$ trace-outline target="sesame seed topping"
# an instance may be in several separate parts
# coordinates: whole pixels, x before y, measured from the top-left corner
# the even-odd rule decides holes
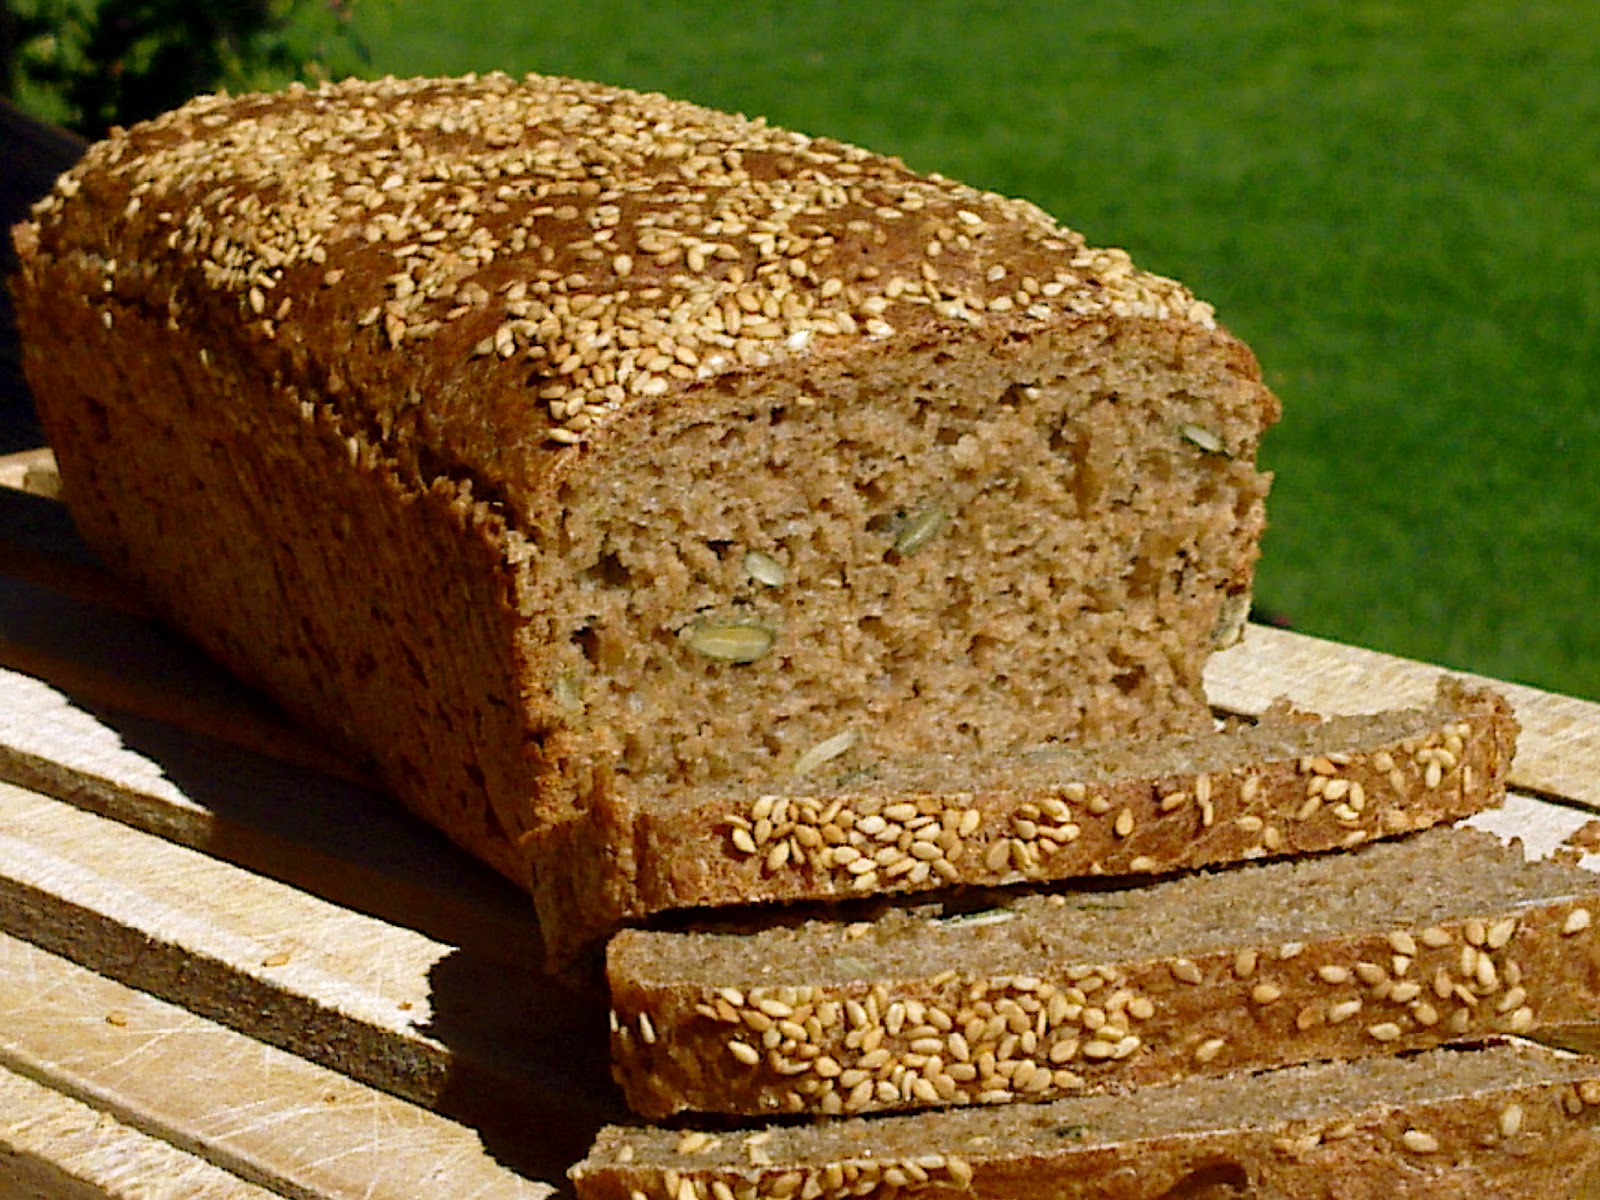
[[[1214,1037],[1201,1042],[1194,1051],[1194,1059],[1201,1064],[1207,1064],[1215,1060],[1226,1046],[1226,1040],[1220,1037]]]
[[[1198,966],[1191,960],[1184,958],[1179,958],[1172,961],[1170,965],[1171,974],[1179,981],[1190,984],[1198,984],[1202,982],[1203,976]]]
[[[1422,1154],[1429,1154],[1437,1152],[1441,1146],[1436,1137],[1423,1131],[1411,1127],[1402,1134],[1401,1141],[1405,1149],[1413,1153]]]

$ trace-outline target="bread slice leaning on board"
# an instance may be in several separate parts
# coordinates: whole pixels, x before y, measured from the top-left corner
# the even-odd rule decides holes
[[[687,872],[664,894],[634,886],[634,830],[687,797],[717,795],[729,817],[820,763],[847,770],[905,757],[998,753],[1049,739],[1171,734],[1206,726],[1202,671],[1212,648],[1238,635],[1249,601],[1269,479],[1254,465],[1258,441],[1280,412],[1250,352],[1187,290],[1085,240],[1029,204],[912,171],[894,158],[656,96],[557,78],[361,81],[204,99],[97,143],[17,231],[16,311],[28,375],[75,520],[94,548],[215,657],[375,763],[387,787],[455,839],[534,892],[553,959],[568,959],[610,922],[713,901]]]
[[[1453,826],[1327,856],[1273,862],[1100,891],[990,892],[981,906],[908,905],[850,920],[775,921],[757,932],[622,930],[609,945],[615,1071],[632,1109],[653,1118],[684,1110],[753,1115],[800,1113],[840,1114],[1036,1100],[1314,1060],[1407,1052],[1453,1040],[1594,1022],[1600,1009],[1600,875],[1553,862],[1528,862],[1520,848],[1476,829]]]
[[[997,755],[950,755],[882,763],[871,769],[823,768],[730,810],[726,793],[715,788],[637,810],[626,823],[632,852],[624,865],[568,873],[597,885],[570,905],[594,928],[616,927],[625,912],[606,903],[631,888],[634,912],[676,908],[673,897],[699,897],[704,906],[847,899],[872,895],[1121,875],[1147,875],[1255,859],[1337,850],[1463,818],[1501,803],[1518,730],[1508,702],[1494,691],[1442,677],[1433,702],[1413,708],[1323,719],[1278,703],[1253,724],[1161,738],[1071,746],[1045,744]],[[573,862],[599,861],[619,838],[587,829],[565,841]]]
[[[1559,1200],[1590,1195],[1600,1163],[1600,1063],[1521,1042],[1296,1067],[1143,1089],[1135,1095],[1081,1097],[1044,1103],[730,1130],[607,1128],[571,1174],[579,1200],[838,1200],[871,1195],[910,1200],[1205,1200],[1246,1195],[1271,1200]]]

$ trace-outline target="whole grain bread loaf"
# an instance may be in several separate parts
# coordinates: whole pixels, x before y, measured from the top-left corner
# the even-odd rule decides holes
[[[564,897],[630,889],[632,814],[725,787],[740,814],[753,794],[822,760],[843,769],[906,756],[1000,752],[1039,741],[1195,730],[1208,720],[1200,676],[1210,648],[1236,634],[1247,608],[1268,480],[1254,465],[1258,439],[1279,413],[1250,352],[1188,291],[1065,229],[1031,205],[913,172],[894,159],[660,97],[560,79],[490,77],[357,83],[202,100],[98,143],[14,234],[21,267],[13,282],[26,366],[76,520],[92,545],[216,657],[373,761],[392,790],[458,841],[537,893],[553,944],[566,945]],[[676,891],[648,903],[699,904],[709,897]]]
[[[1595,1022],[1600,1000],[1600,877],[1576,867],[1526,860],[1520,847],[1469,827],[1445,827],[1328,856],[1260,864],[1101,891],[992,892],[980,906],[927,903],[863,915],[863,919],[776,923],[752,932],[621,930],[609,944],[613,1069],[633,1110],[651,1118],[685,1110],[754,1115],[811,1112],[829,1115],[1044,1099],[1322,1059],[1401,1053],[1459,1039]]]
[[[717,1131],[607,1127],[571,1174],[579,1200],[842,1200],[852,1196],[907,1200],[1229,1200],[1572,1200],[1592,1194],[1600,1158],[1600,1063],[1518,1042],[1306,1066],[1142,1089],[1136,1096],[1081,1097],[1049,1103]]]
[[[564,914],[562,928],[577,940],[656,912],[680,907],[827,900],[964,885],[992,886],[1084,877],[1154,874],[1247,860],[1341,849],[1468,816],[1501,803],[1518,730],[1508,702],[1494,691],[1442,677],[1431,705],[1327,720],[1278,704],[1251,725],[1155,739],[893,760],[862,769],[820,764],[781,791],[757,790],[737,808],[723,786],[694,790],[647,805],[623,801],[609,806],[605,826],[572,827],[558,840],[573,868],[561,878],[589,886],[551,903]],[[634,847],[625,864],[606,858],[616,843]]]

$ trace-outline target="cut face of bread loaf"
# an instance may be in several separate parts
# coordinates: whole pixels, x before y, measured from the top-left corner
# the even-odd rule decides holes
[[[568,861],[602,860],[616,842],[634,846],[627,870],[573,869],[564,878],[589,882],[591,891],[551,899],[566,931],[605,930],[652,912],[678,907],[837,899],[965,885],[993,886],[1097,876],[1152,874],[1245,860],[1335,850],[1465,817],[1501,802],[1518,729],[1507,702],[1496,693],[1445,678],[1432,704],[1410,709],[1322,720],[1278,705],[1255,724],[1228,730],[1092,746],[1038,745],[1018,751],[942,755],[851,769],[822,764],[781,791],[754,791],[738,806],[722,786],[693,790],[650,805],[616,803],[606,832],[574,826],[561,841]]]
[[[1600,992],[1593,916],[1600,911],[1600,877],[1572,867],[1525,860],[1520,849],[1474,829],[1446,827],[1332,856],[1243,867],[1119,890],[992,896],[991,907],[961,910],[937,905],[892,910],[860,922],[814,921],[746,933],[621,931],[609,944],[614,1068],[632,1109],[653,1118],[679,1111],[839,1114],[1042,1099],[1297,1062],[1407,1051],[1458,1039],[1593,1021]]]
[[[1596,1106],[1600,1104],[1600,1064],[1521,1042],[1299,1067],[1143,1089],[1135,1096],[1080,1097],[1056,1102],[740,1130],[702,1131],[607,1127],[571,1174],[580,1200],[829,1200],[893,1195],[901,1200],[962,1196],[974,1200],[1171,1200],[1178,1197],[1337,1197],[1341,1200],[1547,1200],[1584,1195],[1600,1157]]]
[[[725,785],[741,797],[824,764],[837,771],[904,756],[1001,752],[1046,738],[1169,733],[1205,724],[1201,671],[1212,646],[1236,633],[1247,607],[1267,485],[1255,449],[1278,410],[1250,353],[1185,289],[1086,243],[1032,206],[910,171],[896,160],[657,97],[559,79],[352,82],[268,96],[208,97],[94,147],[18,232],[17,308],[28,372],[76,520],[93,546],[220,659],[374,760],[391,788],[450,835],[526,885],[536,873],[557,944],[565,893],[605,891],[635,851],[616,813]],[[604,847],[578,862],[562,853],[573,835]]]

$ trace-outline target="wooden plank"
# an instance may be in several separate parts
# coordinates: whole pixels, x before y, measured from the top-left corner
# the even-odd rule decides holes
[[[273,1200],[273,1194],[199,1158],[139,1131],[102,1112],[11,1071],[0,1069],[0,1198],[24,1200]]]
[[[269,1192],[296,1200],[407,1200],[438,1195],[460,1200],[542,1200],[554,1191],[534,1173],[518,1173],[502,1164],[473,1130],[111,981],[12,937],[0,935],[0,1065]],[[64,1147],[46,1151],[51,1162],[65,1167]],[[137,1180],[149,1189],[139,1196],[156,1195],[156,1177]],[[550,1179],[560,1179],[561,1164],[544,1163]]]
[[[60,494],[60,477],[53,454],[47,446],[0,455],[0,487],[10,488],[55,500]]]
[[[0,783],[0,929],[242,1033],[401,1096],[474,1122],[486,1115],[547,1128],[552,1140],[620,1111],[610,1089],[603,1004],[583,1004],[536,974],[478,956],[362,914],[24,789]]]
[[[1257,714],[1280,695],[1318,711],[1331,713],[1371,711],[1426,701],[1445,668],[1264,626],[1249,625],[1243,642],[1213,657],[1206,673],[1206,689],[1213,704],[1227,712]],[[1510,782],[1520,789],[1600,811],[1600,704],[1457,672],[1450,672],[1501,690],[1511,700],[1522,729]]]
[[[404,811],[386,795],[172,726],[119,712],[90,710],[41,680],[0,668],[0,778],[234,863],[327,899],[529,971],[539,960],[539,936],[527,897]]]

